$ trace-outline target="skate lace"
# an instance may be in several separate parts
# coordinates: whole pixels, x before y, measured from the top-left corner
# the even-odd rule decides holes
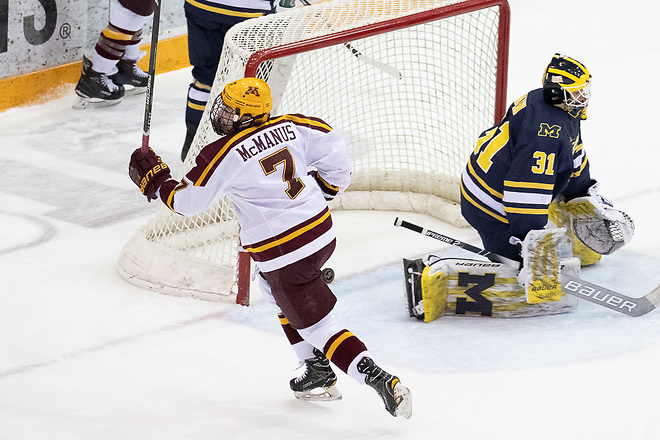
[[[129,69],[132,75],[137,78],[144,78],[148,77],[148,73],[143,71],[144,70],[140,69],[136,62],[130,62],[129,64],[128,62]]]
[[[294,383],[299,383],[303,381],[307,378],[307,376],[313,374],[311,373],[315,373],[319,376],[323,374],[319,371],[312,371],[315,370],[315,366],[322,367],[321,362],[319,362],[319,359],[315,359],[313,363],[304,362],[305,368],[305,369],[301,375],[294,379]]]
[[[306,369],[301,375],[294,379],[294,382],[297,384],[301,382],[306,378],[308,372]]]
[[[102,76],[101,74],[100,80],[103,86],[107,89],[111,91],[114,91],[118,89],[118,86],[111,81],[104,73]]]
[[[134,64],[132,67],[135,76],[142,78],[148,77],[148,74],[140,69],[137,65],[138,64]]]

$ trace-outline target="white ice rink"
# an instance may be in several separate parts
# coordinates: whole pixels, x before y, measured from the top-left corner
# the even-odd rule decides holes
[[[583,301],[571,314],[514,320],[445,317],[428,324],[407,317],[400,260],[429,252],[465,256],[469,254],[391,225],[396,215],[478,245],[476,234],[418,214],[337,212],[338,248],[330,263],[338,275],[332,286],[340,301],[336,311],[342,323],[366,343],[378,363],[412,389],[415,411],[411,421],[389,417],[375,392],[338,373],[343,401],[311,404],[294,399],[287,383],[295,374],[296,360],[271,309],[255,291],[250,308],[161,295],[129,284],[116,273],[117,256],[124,243],[161,205],[147,203],[127,176],[128,157],[141,141],[144,95],[128,97],[117,107],[82,111],[72,110],[73,91],[60,100],[0,113],[0,160],[6,176],[0,191],[0,440],[366,439],[657,440],[660,387],[660,310],[635,319]],[[660,284],[660,259],[658,153],[660,42],[660,4],[654,1],[570,0],[510,0],[512,15],[508,103],[539,84],[542,71],[556,51],[584,61],[594,76],[589,118],[582,126],[593,177],[601,181],[601,192],[636,220],[636,235],[629,245],[581,273],[583,278],[637,298]],[[177,166],[185,129],[183,119],[190,72],[186,69],[156,77],[151,145],[171,166]]]

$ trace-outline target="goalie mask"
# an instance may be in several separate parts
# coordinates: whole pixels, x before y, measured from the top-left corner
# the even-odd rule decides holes
[[[268,120],[272,106],[272,100],[270,88],[265,81],[255,78],[248,77],[230,83],[226,85],[221,95],[216,98],[212,106],[210,116],[213,129],[218,135],[225,135],[231,131],[244,129],[254,125],[262,124]]]
[[[544,72],[543,79],[543,94],[545,102],[551,105],[554,105],[568,112],[571,116],[586,119],[586,108],[591,96],[591,75],[585,66],[577,60],[561,54],[555,54]]]

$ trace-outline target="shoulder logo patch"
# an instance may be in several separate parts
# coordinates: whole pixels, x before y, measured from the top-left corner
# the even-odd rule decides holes
[[[540,130],[539,128],[538,136],[543,137],[547,137],[558,138],[562,127],[558,125],[554,125],[550,126],[549,124],[545,123],[540,123]]]

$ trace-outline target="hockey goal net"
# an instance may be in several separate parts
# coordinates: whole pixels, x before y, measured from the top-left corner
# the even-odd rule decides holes
[[[298,113],[320,117],[345,136],[354,166],[350,189],[330,204],[332,209],[374,209],[423,212],[458,225],[461,221],[458,205],[460,174],[480,132],[505,115],[510,10],[506,0],[331,0],[254,19],[236,25],[227,33],[209,103],[213,102],[226,83],[250,75],[267,81],[273,90],[274,114]],[[164,209],[144,225],[122,249],[118,270],[130,282],[165,293],[248,304],[250,261],[244,252],[238,252],[238,226],[231,201],[222,198],[212,210],[188,219]],[[181,172],[189,170],[201,148],[217,138],[208,120],[209,104]]]

